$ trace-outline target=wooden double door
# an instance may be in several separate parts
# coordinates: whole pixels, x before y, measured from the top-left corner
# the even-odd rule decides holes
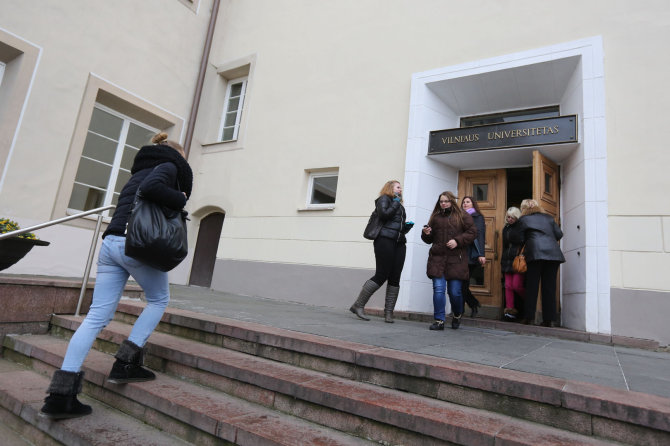
[[[501,317],[504,306],[504,285],[501,271],[500,258],[502,251],[502,231],[505,224],[506,211],[511,206],[519,207],[522,198],[533,198],[560,223],[559,218],[560,212],[559,193],[560,179],[558,165],[537,151],[533,151],[532,169],[526,167],[527,175],[517,174],[521,169],[495,169],[459,171],[458,191],[459,201],[465,196],[472,196],[477,202],[485,221],[486,232],[485,241],[487,261],[485,267],[472,276],[470,288],[482,305],[480,312],[481,317],[497,319]],[[513,194],[507,193],[513,190]]]

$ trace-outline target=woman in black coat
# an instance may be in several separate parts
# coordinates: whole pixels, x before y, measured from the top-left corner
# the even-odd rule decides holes
[[[373,293],[377,290],[387,281],[384,313],[386,322],[393,323],[393,312],[399,293],[399,282],[404,263],[406,252],[406,239],[405,235],[413,226],[414,222],[406,222],[405,210],[402,204],[402,187],[398,181],[393,180],[387,182],[380,191],[380,195],[375,201],[376,210],[379,217],[378,223],[378,234],[374,241],[374,250],[376,262],[376,268],[375,275],[365,282],[354,304],[350,307],[350,311],[363,320],[371,320],[364,314],[364,308]]]
[[[522,299],[525,295],[525,288],[524,283],[525,277],[525,273],[518,273],[513,270],[513,265],[514,259],[521,251],[521,245],[513,242],[516,232],[520,229],[519,219],[521,216],[521,211],[516,207],[509,207],[506,213],[506,223],[502,232],[502,242],[501,271],[504,277],[505,301],[504,318],[508,320],[515,320],[518,313],[516,306],[521,302],[515,302],[515,296],[519,295]],[[516,235],[516,239],[521,238]]]
[[[484,218],[479,209],[477,202],[470,196],[464,196],[461,202],[462,209],[472,217],[477,231],[477,236],[473,243],[469,245],[468,254],[468,266],[470,279],[471,278],[476,270],[483,267],[486,263],[485,250],[486,231]],[[463,282],[463,296],[466,304],[470,307],[471,311],[470,317],[476,317],[481,304],[472,293],[470,289],[470,280],[467,280]]]
[[[113,217],[103,235],[103,240],[98,257],[96,281],[91,305],[87,316],[71,338],[61,368],[54,373],[40,415],[52,419],[72,418],[90,414],[92,408],[78,401],[77,396],[81,389],[84,372],[79,371],[98,334],[112,319],[128,279],[132,275],[144,291],[147,304],[135,322],[128,338],[122,342],[107,381],[117,384],[155,380],[154,373],[142,367],[144,345],[160,320],[169,301],[169,290],[168,273],[125,255],[126,225],[132,210],[135,195],[139,188],[143,197],[167,208],[179,211],[183,209],[191,193],[193,176],[191,169],[184,157],[184,149],[176,142],[167,140],[167,134],[159,133],[152,138],[153,145],[144,146],[138,152],[134,159],[130,178],[121,191]]]
[[[535,316],[537,295],[541,281],[543,326],[551,326],[555,323],[556,315],[556,281],[559,267],[565,260],[558,243],[563,234],[553,217],[545,212],[535,200],[526,199],[521,202],[521,217],[519,221],[519,231],[515,234],[513,241],[525,246],[524,253],[527,262],[526,283],[526,294],[523,318],[521,322],[527,324],[534,321]]]

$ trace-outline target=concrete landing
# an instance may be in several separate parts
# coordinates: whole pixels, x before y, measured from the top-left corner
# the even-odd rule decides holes
[[[472,363],[603,385],[614,388],[670,397],[670,353],[645,349],[570,340],[560,337],[562,328],[544,329],[548,336],[541,336],[543,327],[532,327],[528,334],[514,332],[517,324],[509,324],[509,330],[473,325],[465,321],[459,330],[429,331],[427,322],[399,320],[392,324],[384,323],[383,318],[372,316],[370,322],[362,321],[348,311],[237,295],[193,287],[173,286],[170,306],[210,315],[219,316],[343,340]],[[500,327],[506,324],[496,322],[495,327]]]

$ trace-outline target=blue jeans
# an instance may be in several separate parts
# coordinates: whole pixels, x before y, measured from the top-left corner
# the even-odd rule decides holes
[[[453,279],[451,280],[447,280],[443,277],[438,278],[433,278],[433,293],[434,315],[434,319],[444,321],[446,314],[445,315],[446,299],[445,290],[448,290],[448,293],[452,311],[455,315],[461,315],[464,310],[464,303],[462,293],[462,280]]]
[[[142,348],[159,322],[169,301],[169,289],[168,274],[144,264],[125,255],[125,237],[109,235],[104,239],[99,253],[97,275],[91,306],[86,317],[71,339],[61,369],[65,371],[76,372],[80,371],[82,365],[98,334],[112,319],[130,274],[144,290],[147,304],[134,325],[128,340]]]

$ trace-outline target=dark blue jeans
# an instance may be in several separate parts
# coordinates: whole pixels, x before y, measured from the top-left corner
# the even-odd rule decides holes
[[[447,280],[444,277],[432,279],[433,287],[434,319],[445,321],[446,311],[445,312],[446,303],[446,298],[445,291],[448,292],[450,302],[453,314],[457,316],[461,315],[464,310],[464,303],[462,293],[463,281],[455,279]]]

